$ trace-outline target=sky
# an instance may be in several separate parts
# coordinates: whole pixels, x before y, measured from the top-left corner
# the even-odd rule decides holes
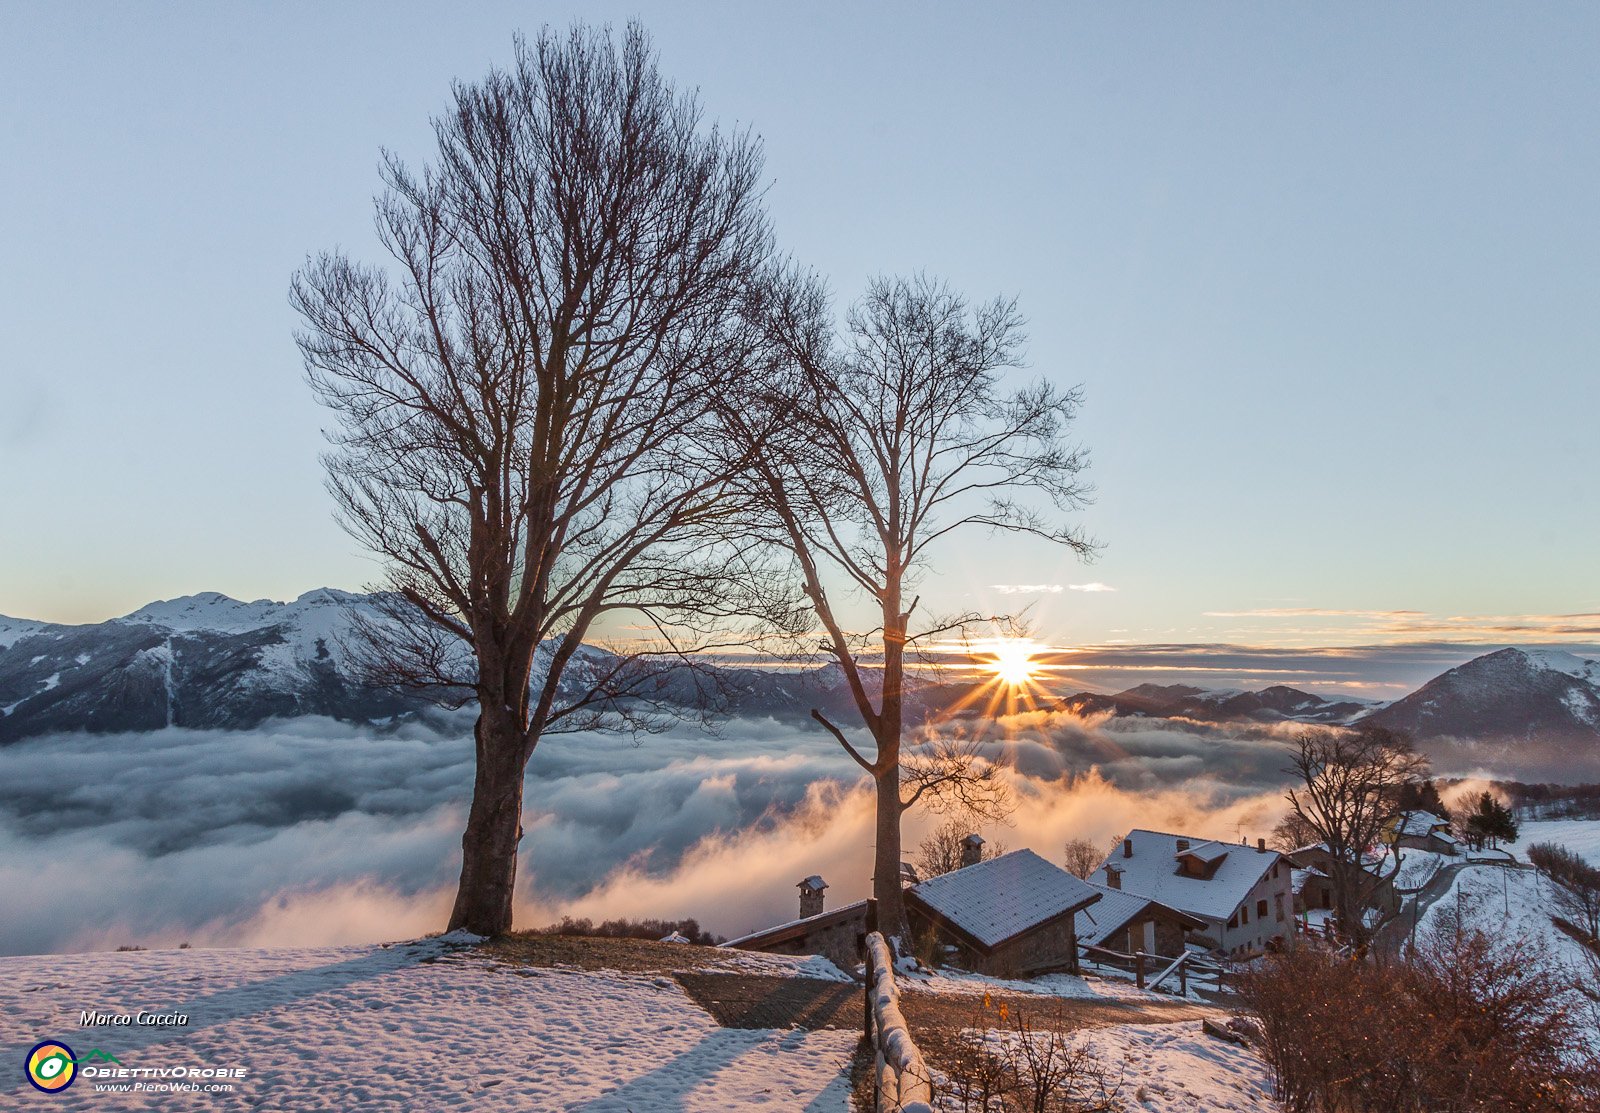
[[[0,1],[0,614],[65,622],[99,621],[159,599],[213,589],[240,598],[292,598],[318,585],[358,589],[380,571],[333,522],[318,463],[325,419],[303,381],[286,287],[306,256],[333,248],[376,260],[370,213],[381,147],[421,164],[453,79],[475,79],[510,58],[513,34],[573,21],[644,19],[668,75],[699,90],[709,117],[751,125],[766,143],[770,209],[781,245],[849,299],[875,274],[928,271],[977,298],[1012,294],[1029,321],[1028,370],[1086,394],[1076,436],[1091,451],[1097,502],[1077,520],[1106,547],[1089,566],[1045,546],[969,535],[943,550],[923,594],[947,610],[1027,606],[1040,638],[1060,644],[1228,643],[1280,647],[1446,641],[1588,643],[1600,640],[1600,461],[1594,422],[1600,407],[1600,71],[1591,62],[1600,16],[1594,5],[1320,6],[1305,5],[579,4],[423,4],[61,5]]]

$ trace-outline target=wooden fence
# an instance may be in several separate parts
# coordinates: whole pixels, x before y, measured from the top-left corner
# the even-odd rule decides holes
[[[1187,997],[1189,980],[1211,980],[1214,992],[1222,989],[1223,967],[1187,950],[1176,957],[1140,952],[1126,953],[1084,943],[1081,947],[1084,960],[1095,965],[1109,966],[1134,973],[1137,986],[1153,990],[1163,988]]]
[[[912,1038],[899,1004],[899,991],[895,982],[893,952],[879,931],[871,931],[865,937],[867,992],[865,1027],[875,1052],[875,1113],[932,1113],[933,1088],[931,1074]]]

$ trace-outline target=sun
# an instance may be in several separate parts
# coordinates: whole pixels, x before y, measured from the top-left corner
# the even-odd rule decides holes
[[[1023,687],[1029,685],[1037,675],[1032,644],[1026,641],[1001,641],[991,649],[992,659],[984,665],[1000,682],[1012,687]]]

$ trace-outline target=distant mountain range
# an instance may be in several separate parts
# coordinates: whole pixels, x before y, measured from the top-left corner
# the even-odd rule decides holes
[[[57,731],[143,731],[169,726],[244,730],[276,716],[317,715],[379,724],[422,714],[431,706],[423,697],[365,688],[352,673],[343,642],[353,611],[375,613],[367,596],[321,588],[288,603],[263,600],[245,603],[214,592],[154,603],[119,619],[75,627],[0,617],[0,744]],[[1330,699],[1284,685],[1251,691],[1145,684],[1112,695],[1080,693],[1061,698],[1055,706],[1079,714],[1250,724],[1293,722],[1334,725],[1368,723],[1407,732],[1451,765],[1522,768],[1555,779],[1570,766],[1600,768],[1600,663],[1552,650],[1507,648],[1470,660],[1393,703]],[[676,666],[640,680],[639,688],[660,704],[747,715],[804,716],[814,707],[848,717],[852,703],[837,666],[799,670]],[[921,684],[908,697],[913,717],[953,706],[972,692],[968,684]],[[616,663],[610,653],[590,647],[576,664],[568,686],[576,689]]]

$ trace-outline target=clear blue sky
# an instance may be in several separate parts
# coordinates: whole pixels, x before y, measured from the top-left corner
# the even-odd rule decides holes
[[[711,116],[751,123],[766,139],[773,216],[784,247],[852,295],[872,273],[928,269],[975,295],[1016,294],[1030,322],[1032,369],[1087,390],[1080,434],[1092,450],[1100,500],[1083,521],[1108,549],[1087,569],[1040,548],[973,539],[950,549],[929,591],[947,606],[996,606],[991,584],[1061,585],[1037,599],[1042,636],[1064,642],[1217,640],[1306,645],[1451,636],[1481,640],[1593,641],[1600,608],[1600,66],[1600,9],[1593,5],[739,4],[644,9],[667,72],[700,89]],[[509,57],[513,32],[574,19],[624,21],[638,6],[517,4],[66,4],[0,2],[0,613],[62,621],[100,620],[158,598],[216,589],[241,598],[291,597],[317,585],[360,587],[375,571],[331,520],[317,460],[323,418],[302,381],[285,287],[306,254],[336,246],[373,258],[370,211],[380,145],[420,162],[453,77],[472,79]]]

